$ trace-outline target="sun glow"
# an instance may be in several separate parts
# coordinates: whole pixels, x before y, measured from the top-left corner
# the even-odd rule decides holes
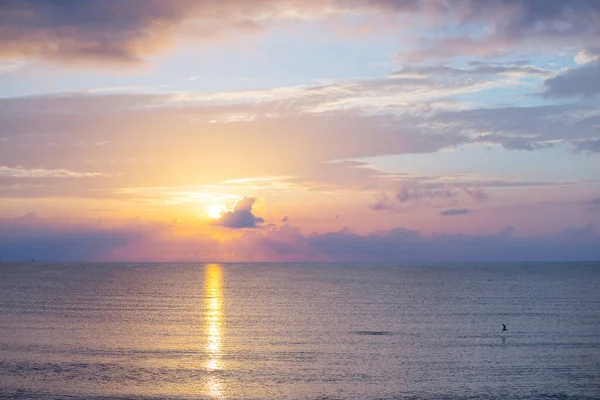
[[[222,214],[226,211],[226,209],[224,205],[213,205],[208,208],[208,213],[207,213],[210,218],[217,219],[221,218]]]

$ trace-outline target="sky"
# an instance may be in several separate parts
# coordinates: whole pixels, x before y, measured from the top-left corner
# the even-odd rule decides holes
[[[0,3],[0,260],[103,261],[546,261],[600,260],[600,0],[5,0]]]

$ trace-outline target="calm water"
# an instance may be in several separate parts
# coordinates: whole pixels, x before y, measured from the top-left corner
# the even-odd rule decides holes
[[[313,264],[161,264],[0,264],[0,399],[204,399],[277,399],[530,398],[600,398],[600,263],[571,264],[371,265]],[[509,331],[500,332],[504,322]]]

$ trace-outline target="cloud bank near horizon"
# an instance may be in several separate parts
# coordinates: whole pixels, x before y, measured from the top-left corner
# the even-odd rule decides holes
[[[146,223],[136,220],[122,221],[118,224],[92,222],[72,224],[40,218],[33,213],[19,217],[0,220],[0,261],[105,261],[314,261],[533,261],[600,260],[600,235],[593,225],[570,228],[551,234],[531,236],[519,236],[512,227],[505,228],[494,234],[482,235],[449,234],[423,235],[417,231],[401,228],[373,232],[369,234],[357,234],[348,228],[325,233],[303,234],[298,227],[288,224],[263,230],[246,230],[238,236],[215,237],[207,233],[181,237],[174,233],[174,226],[169,224]]]

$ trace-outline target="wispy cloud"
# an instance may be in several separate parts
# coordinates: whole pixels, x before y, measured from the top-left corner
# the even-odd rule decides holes
[[[22,167],[12,167],[0,166],[0,177],[23,178],[78,178],[101,177],[111,176],[109,174],[94,172],[79,172],[62,169],[50,169],[36,168],[30,169]]]
[[[12,59],[14,60],[8,60],[0,61],[0,75],[11,72],[16,71],[20,69],[24,66],[27,65],[27,61],[16,59]]]
[[[464,110],[439,110],[426,113],[407,107],[396,113],[372,113],[354,109],[334,111],[317,115],[306,111],[302,96],[284,114],[278,102],[235,104],[232,108],[208,105],[171,105],[169,94],[87,94],[0,99],[0,158],[4,164],[2,176],[7,177],[45,176],[88,177],[112,176],[114,183],[113,189],[152,187],[172,187],[218,185],[243,190],[259,189],[275,193],[300,188],[327,190],[347,189],[379,191],[383,181],[405,181],[411,177],[394,177],[361,163],[330,161],[413,153],[429,153],[473,143],[499,144],[509,149],[538,150],[560,143],[571,143],[579,151],[600,152],[600,112],[594,103],[523,107],[501,107]],[[225,124],[207,122],[228,112],[250,112],[258,114],[256,119]],[[481,187],[533,186],[537,182],[481,179]],[[33,188],[2,189],[5,195],[31,195]],[[147,171],[155,165],[170,165],[170,173],[157,170],[150,176]],[[454,179],[452,185],[471,187],[477,182]],[[541,182],[536,185],[569,184],[565,181]],[[206,170],[212,173],[197,175],[189,172]],[[44,165],[43,169],[14,167]],[[181,192],[197,192],[205,189],[187,189]],[[105,190],[94,195],[111,193]]]
[[[502,76],[525,77],[544,77],[552,75],[552,71],[544,69],[532,65],[485,63],[481,62],[473,65],[469,68],[455,68],[447,65],[429,66],[408,66],[396,71],[390,75],[394,77],[415,78],[423,78],[439,76],[452,76],[456,77],[465,76],[472,78],[479,76]]]
[[[431,183],[430,178],[426,177],[424,179],[414,178],[399,184],[395,192],[391,195],[384,193],[377,196],[375,203],[371,204],[370,208],[376,211],[388,210],[391,211],[399,211],[401,206],[411,203],[417,203],[424,200],[434,203],[439,203],[443,204],[449,201],[453,202],[457,199],[462,197],[462,201],[483,201],[489,198],[489,194],[485,191],[485,187],[475,182],[469,183],[457,183],[440,181]]]

